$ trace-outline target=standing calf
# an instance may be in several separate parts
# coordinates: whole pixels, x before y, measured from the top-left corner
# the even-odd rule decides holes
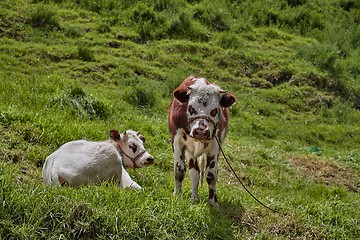
[[[42,172],[43,180],[44,184],[50,184],[58,186],[66,186],[64,185],[75,186],[84,185],[90,183],[97,183],[101,181],[113,180],[119,183],[119,187],[125,188],[129,187],[138,189],[142,189],[138,184],[131,179],[124,167],[139,168],[147,166],[153,163],[154,159],[147,151],[143,145],[145,138],[134,131],[128,130],[121,134],[116,130],[111,130],[110,135],[111,141],[93,142],[82,140],[74,141],[66,143],[53,153],[46,158]]]
[[[204,167],[206,167],[205,173],[207,182],[209,186],[209,202],[214,206],[218,206],[216,194],[216,184],[218,172],[219,146],[215,138],[216,136],[221,144],[224,142],[226,136],[229,118],[229,112],[228,108],[235,103],[236,99],[232,94],[227,93],[218,86],[212,83],[209,83],[206,79],[190,76],[181,83],[173,92],[174,99],[173,99],[169,109],[168,120],[168,124],[172,138],[172,146],[174,157],[174,167],[175,183],[174,194],[180,193],[182,182],[184,178],[186,170],[186,164],[188,164],[191,183],[191,197],[194,201],[198,199],[198,195],[197,190],[200,177],[202,178]]]

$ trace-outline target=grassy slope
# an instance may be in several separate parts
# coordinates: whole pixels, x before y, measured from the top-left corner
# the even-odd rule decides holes
[[[360,115],[356,108],[359,85],[356,73],[359,51],[348,42],[338,41],[335,51],[330,43],[336,40],[332,32],[336,28],[326,19],[322,21],[324,31],[305,31],[303,25],[292,26],[289,15],[299,13],[305,5],[281,10],[281,6],[265,4],[260,8],[258,1],[245,1],[234,5],[226,11],[218,11],[221,6],[196,0],[193,4],[157,1],[155,8],[140,4],[126,8],[131,2],[104,11],[106,4],[117,1],[103,1],[104,10],[92,1],[79,1],[79,5],[66,1],[53,1],[59,4],[22,0],[1,2],[0,21],[0,135],[0,193],[2,205],[0,212],[1,238],[120,238],[186,238],[190,239],[219,238],[225,239],[244,238],[354,238],[359,237],[360,132],[358,126]],[[171,91],[189,74],[202,75],[234,93],[239,100],[232,110],[229,135],[224,147],[235,168],[252,192],[270,206],[286,212],[286,216],[272,213],[258,205],[244,192],[222,160],[218,188],[221,208],[213,209],[206,203],[207,187],[200,190],[200,203],[188,203],[189,179],[184,180],[184,194],[177,198],[172,196],[173,181],[171,148],[166,123],[166,111],[171,98]],[[56,189],[43,187],[41,183],[41,167],[45,157],[66,141],[83,138],[94,140],[106,139],[111,128],[123,130],[131,128],[142,132],[147,138],[146,146],[156,158],[155,166],[141,170],[147,180],[130,171],[136,180],[146,188],[144,192],[118,190],[111,185]],[[338,1],[317,1],[309,1],[308,7],[317,13],[319,4],[327,14]],[[309,26],[319,24],[315,14],[309,17]],[[353,1],[342,1],[344,6]],[[351,40],[351,33],[345,32]],[[305,1],[286,1],[300,3]]]

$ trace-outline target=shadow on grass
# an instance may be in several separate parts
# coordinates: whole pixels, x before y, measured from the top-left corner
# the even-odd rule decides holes
[[[246,211],[242,204],[240,203],[241,199],[229,199],[224,197],[220,199],[218,208],[214,208],[209,205],[214,223],[215,224],[219,224],[221,220],[221,224],[226,224],[229,226],[221,228],[226,232],[221,233],[229,237],[226,239],[232,239],[234,236],[234,232],[243,231],[240,229],[246,229],[251,231],[255,229],[250,228],[248,224],[244,221],[245,211]],[[235,229],[234,226],[243,226]]]
[[[240,202],[240,200],[231,200],[231,201],[225,198],[219,202],[219,208],[215,208],[211,211],[215,214],[221,214],[221,215],[229,217],[232,221],[241,222],[241,219],[245,212],[245,209]]]

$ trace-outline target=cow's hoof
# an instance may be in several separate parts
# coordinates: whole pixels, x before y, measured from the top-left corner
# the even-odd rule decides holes
[[[140,185],[135,182],[132,182],[129,187],[131,189],[142,190],[143,192],[143,189]]]
[[[197,195],[195,195],[191,194],[191,199],[190,197],[191,201],[192,202],[197,202],[199,200]]]
[[[209,199],[209,203],[213,206],[211,207],[218,208],[219,206],[218,202],[214,201],[214,199]]]
[[[175,188],[173,192],[174,197],[175,196],[179,195],[182,191],[181,188]]]

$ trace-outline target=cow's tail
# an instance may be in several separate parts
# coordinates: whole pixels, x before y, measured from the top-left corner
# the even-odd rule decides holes
[[[198,160],[199,160],[198,162],[200,173],[200,187],[204,186],[203,185],[204,175],[205,170],[206,156],[205,154],[204,154],[200,156]]]

